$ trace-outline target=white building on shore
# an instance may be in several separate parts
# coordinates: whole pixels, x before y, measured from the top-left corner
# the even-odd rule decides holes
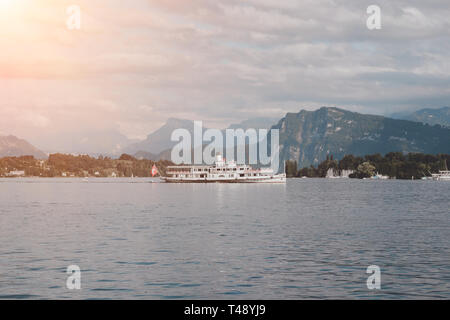
[[[25,171],[23,170],[13,170],[15,171],[10,171],[10,172],[6,174],[6,176],[11,177],[21,177],[25,176]]]

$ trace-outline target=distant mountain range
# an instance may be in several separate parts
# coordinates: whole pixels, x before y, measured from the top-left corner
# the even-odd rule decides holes
[[[165,150],[170,149],[178,142],[171,142],[171,135],[174,130],[181,128],[187,129],[191,134],[192,137],[193,135],[194,122],[190,120],[179,119],[173,118],[169,118],[165,124],[160,128],[154,132],[148,135],[146,139],[142,141],[132,144],[124,148],[123,152],[130,154],[135,154],[138,152],[152,153],[150,154],[155,155]]]
[[[303,110],[298,113],[289,113],[271,128],[280,129],[280,160],[296,160],[300,167],[315,165],[326,159],[327,155],[333,155],[337,160],[347,154],[362,155],[378,153],[384,154],[392,151],[411,152],[420,152],[433,154],[440,153],[450,153],[450,129],[411,121],[393,119],[381,116],[361,114],[340,109],[323,107],[315,111],[307,111]]]
[[[269,118],[257,117],[259,118],[254,118],[242,121],[242,122],[236,124],[232,124],[227,128],[230,129],[241,129],[246,130],[252,128],[257,130],[260,129],[270,129],[274,124],[278,122],[279,118]]]
[[[384,154],[390,152],[418,152],[434,154],[439,153],[450,153],[450,128],[435,125],[448,123],[448,116],[450,108],[432,109],[423,109],[408,115],[402,115],[415,121],[396,119],[381,116],[356,113],[337,108],[323,107],[314,111],[301,110],[297,113],[287,113],[285,117],[279,120],[268,118],[257,118],[246,120],[238,124],[233,124],[227,127],[231,129],[268,128],[280,129],[280,160],[296,160],[300,167],[316,165],[332,154],[337,160],[347,154],[362,155],[377,153]],[[101,154],[114,156],[124,153],[151,160],[170,160],[172,146],[179,142],[172,142],[170,138],[173,131],[180,128],[187,129],[193,137],[193,121],[171,118],[161,128],[148,135],[145,140],[131,143],[124,135],[109,132],[97,134],[94,132],[80,136],[68,137],[66,141],[68,148],[75,146],[84,146],[82,153],[97,155]],[[0,157],[9,156],[32,155],[38,158],[46,158],[47,155],[26,141],[12,136],[0,136]],[[62,148],[51,152],[71,152]]]
[[[117,130],[113,129],[108,129],[104,130],[100,129],[93,129],[88,131],[84,130],[77,132],[68,132],[60,135],[56,135],[52,133],[30,138],[31,142],[37,145],[44,150],[50,153],[88,154],[92,156],[96,156],[101,155],[105,156],[118,157],[123,153],[125,147],[137,141],[138,140],[131,140]]]
[[[432,126],[418,122],[395,119],[374,115],[367,115],[336,108],[323,107],[315,111],[309,111],[303,110],[298,113],[289,113],[280,120],[262,118],[246,120],[239,124],[229,125],[231,129],[267,128],[271,121],[278,122],[270,128],[280,129],[280,160],[296,160],[300,167],[315,165],[326,159],[327,155],[333,155],[337,160],[347,154],[362,155],[377,153],[400,152],[450,153],[450,129]],[[185,128],[193,134],[193,122],[188,120],[170,119],[163,127],[150,135],[144,143],[135,144],[135,157],[153,160],[170,160],[171,149],[175,143],[170,141],[170,134],[177,128]]]
[[[450,107],[444,107],[437,109],[430,109],[432,108],[421,109],[412,113],[402,113],[392,114],[393,118],[408,120],[418,122],[426,123],[432,125],[439,125],[444,126],[450,128]]]
[[[0,136],[0,157],[13,157],[18,156],[31,155],[38,159],[46,159],[47,155],[43,152],[32,145],[26,141],[18,138],[12,135],[7,136]]]
[[[156,161],[170,157],[170,152],[167,151],[179,142],[172,142],[170,138],[173,131],[180,128],[187,129],[193,138],[194,121],[189,120],[170,118],[162,127],[147,136],[146,140],[132,144],[122,150],[126,153],[134,155],[138,158],[144,158]],[[250,128],[259,129],[268,129],[279,119],[271,118],[265,118],[261,117],[257,118],[249,119],[237,124],[233,124],[228,127],[230,129],[235,129],[239,128],[246,130]],[[223,134],[225,138],[225,130],[222,130]],[[203,129],[208,129],[204,127]]]

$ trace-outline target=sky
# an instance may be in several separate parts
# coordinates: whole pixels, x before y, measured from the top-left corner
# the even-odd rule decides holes
[[[0,0],[0,134],[15,134],[47,150],[54,149],[70,137],[87,137],[97,134],[121,134],[130,139],[141,139],[158,128],[170,117],[204,121],[206,126],[220,128],[253,117],[281,117],[287,112],[297,112],[302,109],[313,110],[322,106],[333,106],[364,113],[385,114],[428,107],[435,108],[450,105],[450,4],[448,0],[282,0],[69,0]],[[374,4],[381,8],[381,29],[371,31],[366,27],[367,7]],[[80,7],[80,29],[70,29],[66,23],[71,16],[66,10],[73,5]]]

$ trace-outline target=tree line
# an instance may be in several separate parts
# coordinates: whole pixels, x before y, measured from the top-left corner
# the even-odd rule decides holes
[[[418,179],[429,176],[433,173],[437,173],[441,170],[447,170],[447,163],[450,164],[450,154],[439,154],[435,155],[419,153],[412,153],[404,154],[401,152],[390,152],[383,156],[380,154],[375,154],[363,156],[346,155],[341,160],[335,160],[332,155],[327,158],[316,166],[303,167],[299,169],[296,161],[287,160],[285,164],[286,172],[287,177],[325,177],[329,169],[333,169],[336,173],[340,174],[343,170],[351,170],[354,172],[348,177],[353,178],[365,178],[373,176],[377,173],[398,179]]]
[[[145,159],[139,159],[127,154],[123,154],[117,159],[113,159],[109,157],[100,156],[96,158],[88,155],[74,155],[57,153],[49,155],[48,160],[40,160],[36,159],[32,156],[10,157],[0,158],[0,176],[4,177],[15,171],[24,171],[24,176],[56,177],[60,176],[75,177],[97,176],[102,177],[129,177],[133,176],[138,177],[150,177],[153,165],[156,165],[160,175],[165,175],[166,167],[174,164],[166,160],[157,161],[157,162]]]

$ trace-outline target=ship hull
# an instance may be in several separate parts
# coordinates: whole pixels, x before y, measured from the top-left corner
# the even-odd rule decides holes
[[[433,180],[438,181],[450,181],[450,176],[440,176],[442,177],[437,177],[433,178]]]
[[[225,178],[221,179],[213,178],[174,178],[162,177],[161,179],[167,183],[285,183],[287,179],[283,176],[271,176],[273,177],[255,178],[231,178],[229,179]]]

